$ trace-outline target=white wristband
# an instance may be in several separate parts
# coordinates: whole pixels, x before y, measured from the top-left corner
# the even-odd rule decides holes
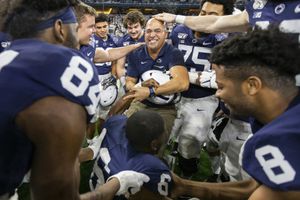
[[[180,24],[184,24],[185,19],[186,17],[182,15],[176,15],[175,20],[175,22]]]
[[[195,84],[196,84],[196,82],[198,78],[198,72],[188,72],[189,78],[190,83]]]

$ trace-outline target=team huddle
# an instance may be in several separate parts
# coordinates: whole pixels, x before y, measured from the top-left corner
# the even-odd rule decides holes
[[[109,22],[107,14],[97,14],[95,9],[78,0],[14,0],[0,2],[0,94],[0,200],[18,199],[17,190],[27,176],[32,199],[205,199],[295,200],[300,198],[300,162],[297,156],[300,144],[300,95],[299,90],[300,58],[300,0],[248,0],[243,11],[235,8],[232,0],[201,0],[199,16],[187,16],[164,13],[154,15],[147,20],[140,11],[130,11],[122,18],[127,34],[119,38],[108,33]],[[191,180],[199,170],[200,155],[204,148],[209,157],[213,174],[204,182]],[[80,174],[80,163],[94,159],[89,182],[90,192],[79,194]],[[176,174],[173,167],[175,158],[180,172]],[[176,153],[175,157],[170,151],[170,143]],[[87,147],[81,148],[86,139]],[[171,23],[171,32],[166,31]]]

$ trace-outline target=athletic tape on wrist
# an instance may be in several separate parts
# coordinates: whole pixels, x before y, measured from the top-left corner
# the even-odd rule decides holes
[[[182,15],[176,15],[175,22],[180,24],[184,24],[185,19],[186,17]]]

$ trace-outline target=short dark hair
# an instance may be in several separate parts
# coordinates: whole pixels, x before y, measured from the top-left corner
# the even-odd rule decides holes
[[[23,0],[11,0],[9,1],[0,1],[0,31],[3,31],[4,29],[5,21],[7,17],[8,16],[13,13],[14,9],[15,9],[19,6],[21,5],[22,1]]]
[[[238,80],[242,81],[253,75],[260,77],[267,86],[274,89],[286,90],[287,85],[295,85],[295,76],[300,73],[300,58],[299,60],[300,50],[298,40],[298,34],[296,38],[294,34],[284,33],[276,27],[270,27],[269,30],[261,30],[257,28],[253,31],[248,32],[246,35],[237,35],[223,42],[215,47],[212,51],[211,57],[210,59],[211,63],[224,66],[224,75],[228,77],[232,77]]]
[[[233,13],[234,8],[234,4],[233,0],[201,0],[200,5],[200,10],[204,4],[204,3],[209,2],[215,4],[219,4],[223,5],[223,9],[224,15],[229,15]]]
[[[131,116],[128,118],[126,126],[126,135],[130,144],[137,150],[140,151],[150,146],[151,142],[155,139],[158,139],[163,133],[164,135],[164,121],[162,117],[157,113],[153,111],[143,110],[135,113]]]
[[[108,22],[109,20],[108,21],[108,16],[107,15],[103,13],[99,13],[95,19],[95,23],[102,22]]]
[[[40,22],[53,16],[59,11],[70,6],[76,5],[80,1],[74,0],[23,0],[8,16],[5,22],[4,27],[5,32],[8,32],[14,39],[23,38],[28,38],[37,36],[39,30],[36,29],[36,27]]]
[[[145,25],[146,20],[144,16],[140,11],[134,10],[135,11],[131,11],[126,14],[123,19],[123,24],[125,28],[128,28],[128,24],[133,24],[140,23],[143,28]]]

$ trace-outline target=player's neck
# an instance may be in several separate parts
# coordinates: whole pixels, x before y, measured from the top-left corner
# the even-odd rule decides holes
[[[153,49],[147,48],[148,52],[150,56],[153,60],[157,60],[156,59],[158,56],[160,52],[164,45],[161,46],[161,47],[157,49]]]
[[[298,88],[294,88],[296,89],[292,91],[287,94],[282,94],[278,92],[272,91],[270,91],[263,96],[261,98],[261,103],[259,107],[262,109],[257,109],[256,117],[255,118],[259,121],[264,124],[266,124],[270,122],[282,114],[286,111],[290,104],[298,94]]]
[[[144,31],[142,31],[138,37],[134,39],[135,42],[139,42],[137,41],[142,38],[144,34]]]
[[[106,35],[103,37],[99,36],[103,41],[107,41],[108,39],[108,35]]]

